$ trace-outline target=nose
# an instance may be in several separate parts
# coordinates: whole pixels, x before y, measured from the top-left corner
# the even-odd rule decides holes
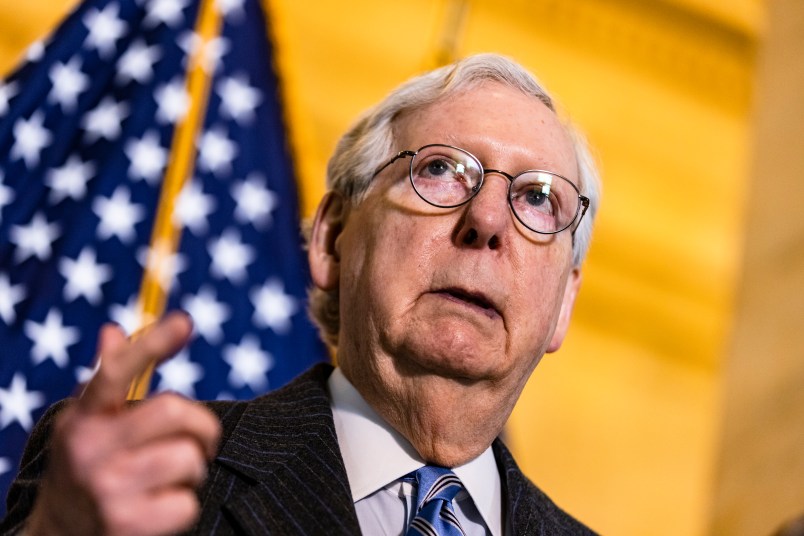
[[[456,240],[459,245],[480,248],[499,249],[502,245],[506,228],[511,224],[510,212],[507,200],[509,182],[504,176],[493,174],[486,174],[481,190],[477,194],[466,206],[457,231]]]

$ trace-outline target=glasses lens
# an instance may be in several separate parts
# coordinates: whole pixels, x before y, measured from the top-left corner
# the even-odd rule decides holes
[[[420,149],[412,159],[410,175],[413,186],[420,197],[432,205],[446,208],[460,205],[474,195],[481,183],[483,173],[481,164],[470,154],[464,151],[453,147],[442,145],[429,145]]]
[[[510,200],[514,213],[521,222],[532,230],[542,233],[554,233],[562,230],[571,224],[577,214],[579,205],[578,192],[573,184],[563,177],[546,172],[538,171],[530,171],[517,176],[512,183]]]

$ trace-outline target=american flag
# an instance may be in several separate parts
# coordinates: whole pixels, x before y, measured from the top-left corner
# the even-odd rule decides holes
[[[195,0],[90,0],[81,4],[48,39],[30,46],[24,64],[0,85],[0,492],[4,497],[28,433],[49,404],[75,392],[76,384],[91,376],[98,327],[113,320],[131,332],[143,321],[142,281],[145,267],[163,245],[151,238],[166,172],[176,157],[171,151],[178,126],[188,119],[194,97],[185,82],[195,53],[209,78],[208,100],[193,142],[193,172],[184,179],[171,220],[182,231],[177,249],[161,251],[163,263],[155,268],[169,309],[182,308],[193,316],[196,332],[190,347],[156,370],[152,387],[202,399],[250,397],[281,385],[314,362],[326,359],[326,353],[304,311],[309,276],[300,238],[298,204],[265,19],[258,0],[215,0],[223,22],[214,38],[199,36],[197,22],[205,8]]]

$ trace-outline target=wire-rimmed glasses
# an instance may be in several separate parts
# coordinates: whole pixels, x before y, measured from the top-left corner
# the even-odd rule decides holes
[[[442,208],[454,208],[469,202],[481,189],[485,176],[489,174],[499,174],[509,179],[508,202],[514,215],[525,227],[539,234],[556,234],[568,228],[577,220],[579,224],[590,204],[589,198],[582,195],[575,184],[565,177],[550,171],[536,169],[526,170],[514,176],[500,170],[485,169],[474,155],[465,150],[445,144],[428,144],[415,151],[403,150],[375,172],[374,177],[398,159],[410,156],[409,176],[412,187],[421,199],[431,205]]]

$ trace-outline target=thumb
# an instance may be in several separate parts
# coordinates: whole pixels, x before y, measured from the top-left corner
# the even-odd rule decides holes
[[[100,364],[97,372],[87,385],[79,401],[79,406],[83,411],[100,412],[116,411],[124,406],[130,383],[152,363],[158,363],[173,355],[186,344],[189,339],[192,329],[191,321],[185,313],[176,312],[168,315],[163,319],[144,329],[142,333],[133,340],[129,340],[118,326],[107,325],[102,328],[99,337],[99,358]]]

